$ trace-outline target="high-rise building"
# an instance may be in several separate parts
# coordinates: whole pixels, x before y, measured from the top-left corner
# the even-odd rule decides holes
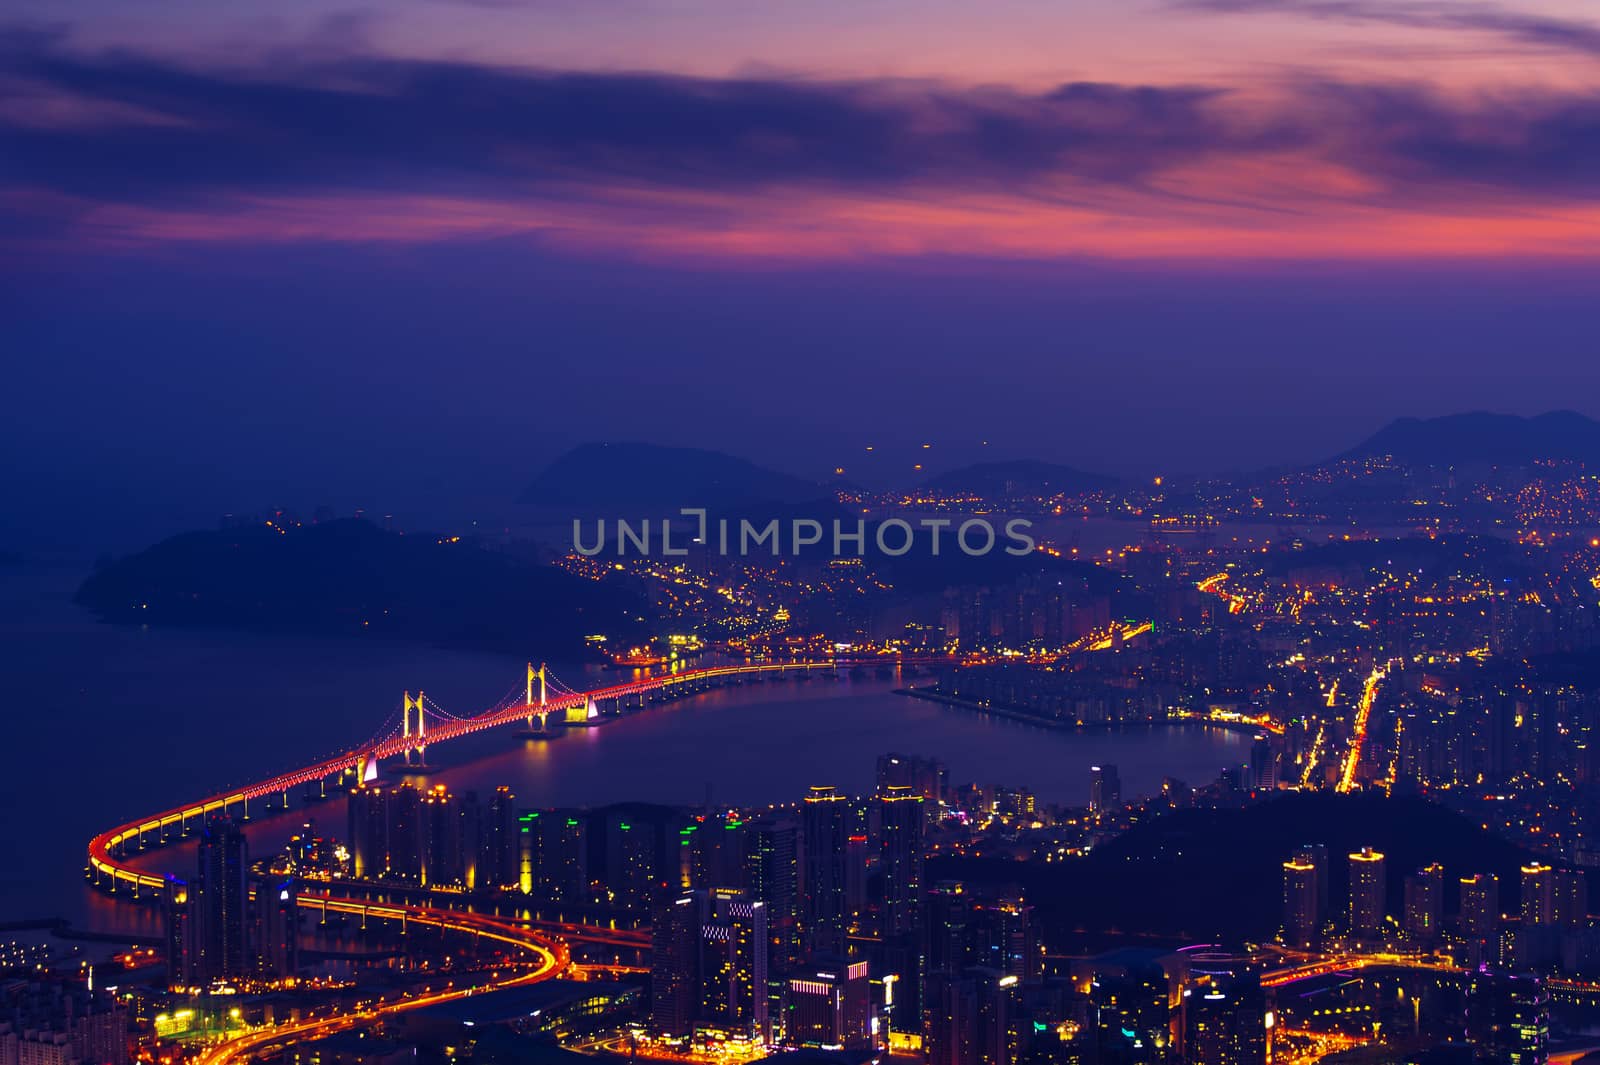
[[[1581,927],[1588,923],[1588,893],[1586,875],[1582,870],[1558,870],[1553,877],[1552,893],[1553,897],[1552,916],[1556,924],[1566,928]]]
[[[1018,892],[1013,891],[976,901],[971,915],[969,955],[978,966],[1017,977],[1023,984],[1033,985],[1042,979],[1044,959],[1032,917],[1032,909]]]
[[[1432,863],[1407,876],[1404,883],[1405,932],[1408,939],[1415,945],[1426,947],[1437,942],[1441,934],[1444,870],[1442,864]]]
[[[1021,1048],[1012,1021],[1017,1008],[1019,982],[1016,977],[979,967],[971,967],[958,974],[934,973],[927,978],[924,1030],[924,1057],[928,1065],[1016,1065]]]
[[[738,887],[743,881],[746,871],[747,826],[740,817],[723,812],[706,816],[691,838],[691,886],[703,890]]]
[[[1520,912],[1522,924],[1525,928],[1554,924],[1554,871],[1551,866],[1536,862],[1521,866]]]
[[[650,1026],[655,1035],[671,1038],[685,1038],[692,1034],[697,1011],[699,985],[698,956],[700,929],[700,907],[698,899],[692,893],[661,898],[652,916]]]
[[[1276,746],[1270,735],[1263,734],[1255,737],[1252,743],[1250,754],[1251,786],[1260,791],[1275,791],[1278,785],[1278,762]]]
[[[1321,935],[1321,922],[1319,918],[1320,896],[1318,889],[1318,871],[1315,865],[1297,857],[1283,863],[1283,936],[1286,944],[1311,949],[1319,944]]]
[[[1158,960],[1146,958],[1107,966],[1095,972],[1090,985],[1090,1017],[1100,1060],[1142,1064],[1164,1062],[1172,1045],[1172,997],[1170,977]]]
[[[422,794],[415,785],[405,782],[385,793],[388,863],[385,878],[416,883],[422,882],[425,860],[425,839],[422,812]]]
[[[483,811],[476,879],[478,888],[505,889],[517,889],[520,881],[520,854],[519,823],[514,796],[506,786],[497,787]]]
[[[661,875],[662,832],[667,828],[660,823],[614,809],[605,815],[605,867],[604,882],[614,903],[630,907],[646,907],[663,886],[677,887]]]
[[[1090,793],[1090,812],[1097,815],[1103,815],[1116,812],[1121,806],[1120,779],[1116,765],[1091,766]]]
[[[925,1065],[972,1065],[976,1060],[976,984],[962,973],[929,972],[926,978],[924,1017],[922,1030]]]
[[[427,885],[482,887],[502,885],[478,881],[477,872],[482,860],[479,843],[486,821],[473,793],[451,794],[443,784],[424,790],[406,781],[395,787],[361,786],[350,793],[347,809],[351,870],[357,878]],[[498,808],[490,812],[503,817],[506,811]]]
[[[294,976],[298,969],[300,929],[298,903],[299,881],[294,877],[274,877],[263,878],[257,882],[253,907],[256,974],[263,980],[274,981]]]
[[[768,1038],[768,934],[764,904],[739,890],[721,889],[710,891],[697,890],[663,897],[652,916],[652,957],[651,1028],[659,1035],[682,1039],[703,1028],[735,1035]]]
[[[1296,860],[1310,864],[1316,869],[1317,893],[1317,917],[1319,921],[1326,922],[1330,915],[1331,900],[1330,883],[1330,864],[1327,844],[1301,844],[1297,849],[1294,856]]]
[[[927,894],[923,954],[926,973],[959,974],[973,964],[971,931],[974,901],[961,881],[945,880],[933,885]]]
[[[1571,927],[1583,924],[1587,921],[1588,900],[1586,878],[1581,871],[1555,869],[1548,865],[1536,862],[1521,867],[1521,920],[1524,928],[1551,926]]]
[[[928,809],[935,809],[944,798],[947,787],[947,770],[943,763],[935,759],[894,753],[879,756],[876,768],[877,793],[881,794],[891,787],[909,788],[925,800]]]
[[[189,886],[190,922],[193,937],[190,958],[192,971],[184,986],[203,987],[216,981],[237,979],[251,975],[252,967],[247,941],[249,927],[248,850],[245,834],[233,820],[218,817],[207,822],[199,842],[196,880]]]
[[[1183,1004],[1185,1033],[1183,1061],[1188,1065],[1265,1065],[1267,1058],[1267,1016],[1266,1001],[1257,978],[1245,978],[1229,981],[1218,981],[1185,991]]]
[[[785,1028],[786,1042],[793,1046],[848,1050],[866,1049],[872,1046],[871,1003],[868,962],[825,958],[816,960],[788,979]]]
[[[1488,940],[1498,937],[1500,922],[1499,886],[1497,877],[1492,874],[1480,873],[1460,880],[1460,913],[1459,930],[1464,938],[1475,940]]]
[[[776,968],[789,969],[800,959],[800,889],[799,834],[797,824],[787,820],[762,820],[750,823],[744,883],[751,895],[766,905],[770,945],[769,961]]]
[[[907,786],[889,785],[880,792],[878,799],[880,826],[879,866],[882,878],[881,933],[885,938],[910,933],[917,927],[920,911],[924,861],[924,798]]]
[[[813,787],[801,805],[802,882],[801,933],[805,952],[814,955],[841,956],[845,955],[848,922],[847,903],[847,847],[852,828],[851,803],[831,787]]]
[[[765,905],[742,891],[729,889],[693,893],[700,908],[699,981],[698,1023],[729,1033],[764,1037],[767,1033],[768,934]]]
[[[530,829],[530,859],[533,893],[542,897],[565,901],[586,899],[589,877],[587,820],[581,811],[545,810],[527,812],[533,815],[532,819],[521,824]],[[480,870],[480,883],[484,882],[484,873]]]
[[[386,790],[380,787],[362,786],[351,791],[347,805],[347,837],[351,860],[351,874],[358,879],[381,879],[389,869]]]
[[[165,929],[167,978],[169,990],[178,991],[188,988],[196,973],[196,964],[194,953],[197,948],[189,885],[169,875],[165,897]]]
[[[1467,1034],[1474,1051],[1474,1060],[1502,1065],[1545,1065],[1549,1058],[1549,999],[1542,980],[1535,975],[1517,976],[1496,972],[1477,972],[1471,977],[1467,999]]]
[[[1360,940],[1371,942],[1381,939],[1386,912],[1386,884],[1384,855],[1369,847],[1363,847],[1361,851],[1349,854],[1349,882],[1348,927],[1353,936]]]

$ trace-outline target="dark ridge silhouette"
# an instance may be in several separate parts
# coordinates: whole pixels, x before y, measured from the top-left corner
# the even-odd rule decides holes
[[[1037,460],[1024,460],[981,463],[951,470],[928,479],[921,485],[924,489],[944,493],[977,495],[985,499],[1031,498],[1078,494],[1111,489],[1119,483],[1116,478],[1087,472],[1068,466]]]
[[[1444,467],[1472,465],[1526,466],[1540,461],[1571,461],[1600,466],[1600,423],[1574,411],[1554,411],[1532,417],[1477,412],[1463,413],[1428,419],[1404,418],[1393,421],[1366,440],[1335,459],[1352,459],[1388,455],[1406,464]]]
[[[360,633],[453,646],[572,659],[585,653],[585,634],[631,635],[642,629],[645,605],[632,595],[545,565],[520,560],[479,546],[432,536],[392,534],[358,518],[304,526],[263,525],[177,535],[139,553],[101,565],[79,588],[75,600],[108,621],[221,627],[301,633]]]
[[[834,490],[818,483],[758,466],[746,460],[715,451],[660,446],[642,443],[589,443],[567,452],[542,471],[519,497],[519,503],[576,507],[657,507],[673,513],[680,507],[724,508],[749,504],[795,503],[832,498]]]
[[[1520,866],[1531,858],[1530,853],[1489,833],[1454,812],[1421,798],[1308,793],[1287,795],[1240,810],[1178,810],[1156,817],[1078,860],[1049,864],[996,859],[940,858],[930,862],[929,878],[959,879],[982,885],[1020,884],[1053,942],[1093,948],[1116,941],[1126,931],[1166,941],[1260,941],[1276,935],[1283,913],[1281,864],[1299,844],[1324,843],[1329,849],[1331,910],[1336,917],[1347,904],[1347,854],[1369,845],[1385,854],[1390,913],[1400,912],[1405,874],[1436,860],[1446,868],[1445,910],[1454,909],[1459,878],[1479,872],[1499,874],[1504,913],[1517,909]]]

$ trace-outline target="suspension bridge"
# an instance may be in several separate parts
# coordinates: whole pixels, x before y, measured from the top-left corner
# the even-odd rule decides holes
[[[469,735],[511,726],[545,730],[553,716],[570,725],[596,721],[606,704],[642,704],[674,689],[701,690],[723,683],[772,675],[799,675],[834,672],[841,663],[831,660],[716,666],[651,675],[588,691],[577,691],[560,682],[543,666],[528,666],[526,684],[494,706],[471,716],[453,715],[422,693],[405,693],[398,722],[391,717],[371,740],[324,760],[111,828],[89,841],[87,876],[96,888],[137,898],[162,898],[169,891],[182,886],[182,880],[133,867],[128,858],[148,846],[185,838],[215,815],[247,815],[252,799],[286,807],[294,788],[313,785],[324,795],[330,782],[336,787],[376,779],[384,760],[399,759],[401,767],[424,757],[427,748]]]

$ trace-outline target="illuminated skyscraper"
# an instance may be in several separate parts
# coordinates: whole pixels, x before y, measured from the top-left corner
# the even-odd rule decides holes
[[[532,854],[531,859],[533,892],[543,897],[561,900],[576,900],[586,897],[589,878],[587,823],[581,811],[548,810],[529,812],[535,815],[532,820],[524,823],[530,829]],[[486,882],[484,870],[480,864],[479,881],[481,886]]]
[[[752,896],[766,904],[769,935],[771,940],[769,960],[774,967],[786,969],[796,963],[800,956],[800,895],[799,835],[797,825],[791,821],[757,821],[750,824],[746,860],[745,883]]]
[[[1252,743],[1250,754],[1251,780],[1252,787],[1260,791],[1274,792],[1278,785],[1277,752],[1275,744],[1269,735],[1263,734],[1255,737]]]
[[[877,790],[880,795],[891,787],[907,787],[925,799],[928,807],[934,810],[943,798],[947,787],[947,770],[943,763],[935,759],[892,753],[879,756],[876,769]]]
[[[972,967],[959,974],[933,973],[927,979],[924,1031],[924,1054],[927,1065],[1016,1065],[1020,1049],[1012,1022],[1017,1006],[1019,982],[1016,977],[979,967]]]
[[[700,910],[698,1023],[729,1033],[764,1037],[767,1031],[768,932],[765,905],[742,891],[727,889],[693,893]]]
[[[910,933],[917,927],[920,912],[924,859],[924,798],[907,786],[891,785],[881,791],[877,801],[880,824],[879,867],[882,878],[883,905],[880,924],[882,935],[887,937]]]
[[[1555,872],[1553,879],[1553,900],[1552,915],[1556,924],[1570,928],[1586,925],[1588,918],[1588,893],[1586,875],[1582,870],[1560,870]]]
[[[1314,947],[1320,942],[1321,933],[1319,879],[1317,866],[1299,856],[1283,863],[1283,930],[1285,942],[1293,946]]]
[[[1013,890],[995,897],[986,897],[975,903],[971,919],[971,955],[978,965],[1017,977],[1023,984],[1033,984],[1042,980],[1044,959],[1033,922],[1032,907],[1027,904],[1019,892]]]
[[[251,960],[247,944],[249,924],[248,849],[244,833],[231,819],[215,818],[206,824],[198,846],[197,879],[188,887],[193,931],[192,974],[187,986],[206,986],[215,981],[241,978],[251,974]]]
[[[1480,873],[1473,876],[1462,878],[1460,884],[1460,930],[1463,937],[1471,939],[1491,939],[1498,935],[1500,910],[1498,878],[1492,874]]]
[[[386,807],[388,854],[387,878],[420,883],[423,878],[425,847],[421,792],[413,784],[406,782],[387,792],[383,797]]]
[[[659,825],[635,820],[617,820],[614,832],[608,833],[608,880],[616,900],[623,905],[646,906],[665,879],[659,875],[661,845]]]
[[[1098,816],[1116,812],[1121,806],[1120,779],[1116,765],[1091,766],[1090,797],[1090,811]]]
[[[1139,957],[1142,952],[1128,952],[1128,962],[1112,962],[1094,973],[1090,988],[1090,1015],[1100,1060],[1141,1065],[1164,1062],[1172,1045],[1172,1007],[1171,978],[1156,957]]]
[[[479,887],[516,889],[520,880],[520,854],[519,825],[514,796],[506,786],[497,788],[484,810],[480,837],[476,879]]]
[[[1404,883],[1405,930],[1408,939],[1417,946],[1430,946],[1438,941],[1441,932],[1444,867],[1434,862],[1407,876]]]
[[[443,785],[438,785],[421,796],[421,822],[423,841],[422,881],[429,885],[462,885],[466,883],[467,870],[464,849],[468,833],[465,828],[466,810],[460,798],[449,793]]]
[[[697,1013],[698,993],[698,952],[701,914],[698,900],[691,893],[663,898],[652,915],[651,948],[650,1028],[655,1035],[673,1038],[682,1038],[691,1035]]]
[[[1521,920],[1524,928],[1551,926],[1571,927],[1586,923],[1588,906],[1586,879],[1581,871],[1555,869],[1548,865],[1535,862],[1521,867]]]
[[[830,787],[814,787],[801,805],[802,874],[802,940],[806,953],[817,955],[844,956],[846,952],[847,918],[847,848],[852,826],[851,808],[847,798]]]
[[[1521,867],[1521,903],[1520,912],[1522,924],[1526,928],[1554,924],[1554,870],[1548,865],[1535,862]]]
[[[385,876],[388,868],[386,806],[386,790],[380,787],[361,786],[351,792],[347,806],[347,838],[350,851],[352,876],[362,879],[377,879]]]
[[[269,877],[257,883],[253,908],[256,975],[265,980],[280,980],[294,975],[299,967],[299,912],[297,902],[300,882],[292,877]]]
[[[1514,976],[1502,973],[1479,972],[1472,975],[1467,1001],[1467,1035],[1473,1047],[1475,1060],[1503,1065],[1544,1065],[1549,1059],[1549,999],[1542,980],[1535,976]]]
[[[1330,864],[1327,844],[1301,844],[1296,850],[1295,855],[1296,860],[1312,864],[1316,870],[1317,892],[1317,917],[1319,921],[1326,922],[1330,915],[1331,898],[1330,883]]]
[[[176,991],[188,988],[196,973],[194,955],[197,947],[188,885],[169,875],[165,900],[165,930],[168,989]]]
[[[768,933],[764,904],[739,890],[720,889],[712,891],[692,891],[664,898],[653,913],[652,936],[651,1028],[659,1035],[678,1038],[703,1028],[739,1036],[768,1037]]]
[[[866,1049],[872,1046],[870,989],[867,962],[820,958],[790,978],[787,985],[786,1041],[794,1046],[850,1050]]]
[[[1349,854],[1349,880],[1348,927],[1357,939],[1374,942],[1381,938],[1386,911],[1386,882],[1384,856],[1370,847],[1364,847],[1361,851]]]
[[[1184,992],[1184,1019],[1185,1031],[1183,1060],[1186,1065],[1265,1065],[1267,1058],[1267,1016],[1266,1001],[1257,979],[1219,981]]]

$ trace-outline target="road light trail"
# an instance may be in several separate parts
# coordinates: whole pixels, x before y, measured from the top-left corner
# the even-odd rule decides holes
[[[1375,702],[1379,686],[1389,671],[1390,663],[1375,667],[1367,678],[1357,707],[1350,747],[1336,790],[1342,794],[1353,790],[1355,778],[1369,725],[1372,708]]]

